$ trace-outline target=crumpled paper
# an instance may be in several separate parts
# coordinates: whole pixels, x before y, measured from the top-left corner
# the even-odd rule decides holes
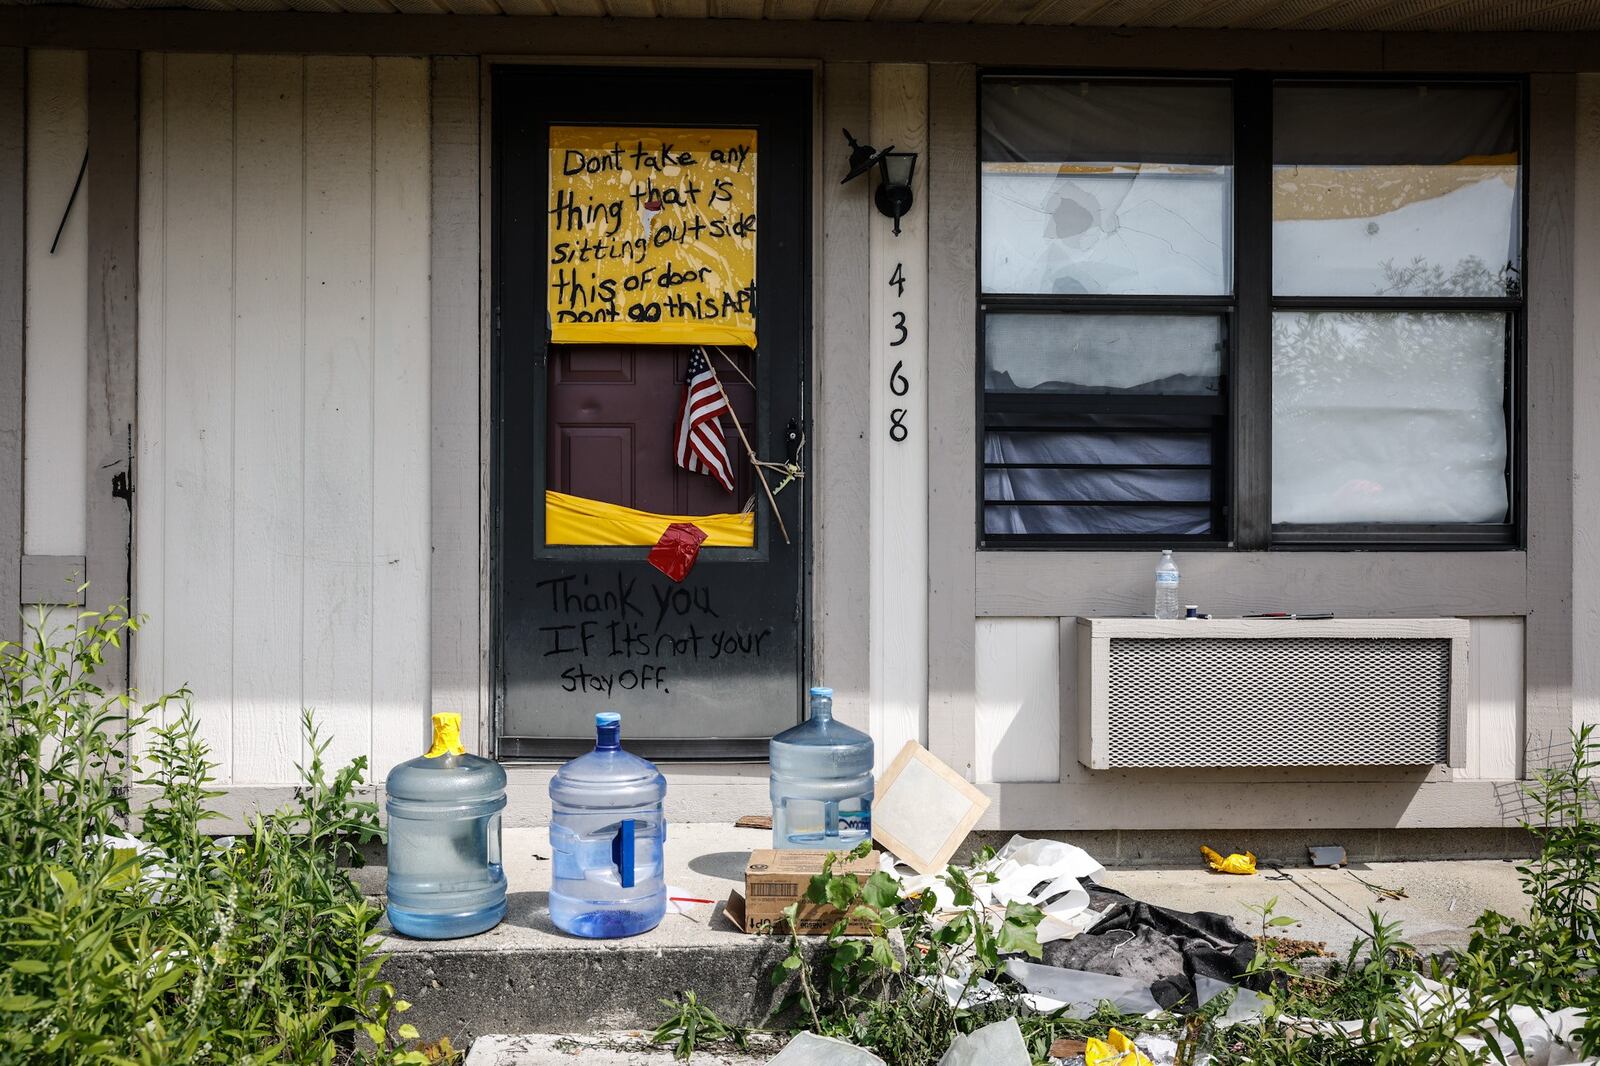
[[[1099,920],[1100,915],[1089,909],[1090,895],[1080,882],[1093,879],[1104,867],[1083,849],[1060,841],[1027,838],[1017,834],[988,863],[965,866],[979,907],[1002,909],[1012,901],[1036,905],[1046,914],[1037,931],[1040,944],[1075,937]],[[937,912],[954,912],[956,908],[953,892],[937,874],[917,874],[886,852],[880,854],[880,867],[899,882],[902,896],[911,897],[930,890],[935,894]]]

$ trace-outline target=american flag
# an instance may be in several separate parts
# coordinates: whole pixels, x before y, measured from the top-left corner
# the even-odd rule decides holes
[[[676,429],[676,464],[689,471],[705,473],[716,478],[728,492],[733,492],[732,466],[720,420],[722,413],[729,410],[725,396],[702,351],[696,349],[690,358],[683,406]]]

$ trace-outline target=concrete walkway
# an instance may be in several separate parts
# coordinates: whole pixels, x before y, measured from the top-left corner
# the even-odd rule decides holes
[[[1261,916],[1250,909],[1277,897],[1276,914],[1297,918],[1297,924],[1274,930],[1275,935],[1325,943],[1330,951],[1342,956],[1357,937],[1371,934],[1369,911],[1377,911],[1385,920],[1401,923],[1401,937],[1420,949],[1467,946],[1471,925],[1486,909],[1521,917],[1527,912],[1514,862],[1474,860],[1358,864],[1338,870],[1305,868],[1263,869],[1251,877],[1214,874],[1198,858],[1193,869],[1163,869],[1107,870],[1099,883],[1149,903],[1185,911],[1207,910],[1229,915],[1246,931],[1260,932]],[[1388,898],[1379,889],[1404,891],[1402,898]]]
[[[495,1033],[595,1034],[652,1029],[666,1013],[657,1001],[692,988],[724,1019],[738,1024],[759,1024],[778,1000],[767,976],[787,951],[782,939],[743,934],[724,916],[722,902],[741,882],[749,850],[770,845],[770,832],[713,824],[672,825],[667,846],[667,883],[683,895],[717,902],[690,905],[686,914],[669,914],[656,930],[621,941],[596,941],[568,936],[552,926],[547,913],[550,867],[547,833],[542,829],[507,830],[503,842],[503,860],[511,887],[509,915],[499,927],[480,936],[458,941],[418,941],[391,935],[383,946],[391,955],[384,974],[415,1007],[406,1018],[428,1035],[449,1035],[458,1046]],[[1402,925],[1402,936],[1421,949],[1466,945],[1471,925],[1485,909],[1520,915],[1524,907],[1513,863],[1493,860],[1374,863],[1339,870],[1265,869],[1252,878],[1213,874],[1198,857],[1186,868],[1107,870],[1099,882],[1150,903],[1185,911],[1208,910],[1230,915],[1246,930],[1259,929],[1260,918],[1249,909],[1277,896],[1277,913],[1297,918],[1298,924],[1276,930],[1279,935],[1323,943],[1338,955],[1369,928],[1369,908]],[[600,1052],[622,1054],[611,1040],[609,1049],[591,1045],[582,1061],[605,1062]],[[382,868],[365,871],[368,886],[381,892]],[[563,1060],[527,1057],[503,1060],[509,1065]],[[1404,890],[1401,898],[1383,898],[1378,889]]]

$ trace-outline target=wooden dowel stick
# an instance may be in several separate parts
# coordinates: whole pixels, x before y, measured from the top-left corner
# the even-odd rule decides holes
[[[744,432],[740,421],[720,379],[711,363],[707,359],[707,366],[716,382],[725,404],[734,423],[739,437],[753,468],[756,472],[764,490],[786,544],[792,543],[764,470],[756,453],[750,444]]]

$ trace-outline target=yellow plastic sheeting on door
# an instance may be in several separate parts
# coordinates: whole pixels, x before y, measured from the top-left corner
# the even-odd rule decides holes
[[[547,305],[553,343],[603,343],[756,345],[756,131],[748,129],[649,128],[586,126],[550,127]]]
[[[546,490],[546,543],[552,545],[601,545],[654,546],[671,523],[692,523],[708,534],[702,547],[749,547],[754,545],[754,513],[685,516],[656,514],[622,506]]]

